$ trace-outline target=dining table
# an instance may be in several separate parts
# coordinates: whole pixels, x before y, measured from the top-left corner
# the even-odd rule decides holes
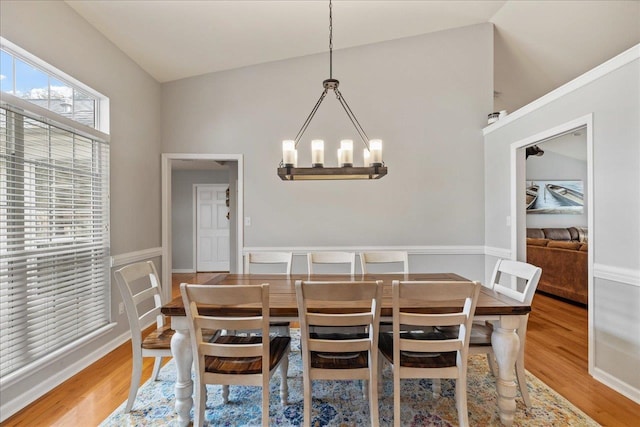
[[[515,374],[515,366],[520,344],[517,332],[521,317],[527,315],[531,310],[531,306],[498,293],[482,285],[474,316],[474,320],[491,320],[494,326],[491,341],[498,368],[498,375],[496,381],[498,412],[502,425],[511,426],[515,416],[517,386]],[[223,285],[259,285],[265,283],[269,283],[269,312],[271,321],[297,321],[298,315],[295,287],[296,280],[323,281],[342,281],[379,280],[383,281],[383,297],[381,307],[381,320],[391,321],[392,315],[392,298],[391,286],[393,280],[418,281],[465,281],[470,280],[454,273],[368,274],[364,275],[316,274],[312,275],[240,274],[220,273],[201,284],[210,286]],[[179,426],[185,426],[190,424],[190,411],[193,406],[193,385],[191,374],[193,358],[188,323],[182,298],[176,297],[162,307],[161,311],[166,316],[171,318],[171,327],[175,331],[171,343],[171,350],[176,364],[175,407]],[[448,307],[424,305],[413,309],[427,313],[445,312]],[[204,314],[216,314],[216,308],[198,308]],[[256,310],[247,306],[246,311]]]

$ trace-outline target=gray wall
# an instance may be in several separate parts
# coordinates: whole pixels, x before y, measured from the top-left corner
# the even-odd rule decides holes
[[[0,4],[0,35],[10,41],[105,95],[110,101],[111,167],[111,254],[116,255],[161,246],[160,227],[160,85],[63,2],[57,1],[24,2],[3,0]],[[129,330],[126,314],[119,315],[117,307],[121,299],[113,280],[111,295],[112,321],[118,324],[108,333],[66,354],[64,358],[42,369],[36,369],[17,383],[2,389],[1,397],[3,405],[16,399],[24,404],[27,399],[36,397],[41,390],[40,384],[72,365],[82,363],[82,358],[106,345]]]
[[[193,188],[194,184],[229,184],[229,170],[172,170],[172,216],[171,220],[172,226],[172,270],[182,270],[195,271],[195,256],[193,252],[193,211],[194,205]]]
[[[640,239],[640,134],[640,60],[636,59],[596,80],[488,133],[485,138],[485,229],[486,246],[510,250],[510,228],[505,225],[505,218],[510,215],[510,170],[509,145],[593,112],[594,227],[589,232],[594,256],[592,305],[594,323],[595,375],[636,397],[640,396],[640,376],[637,368],[640,364]]]
[[[530,156],[526,162],[526,177],[527,181],[534,180],[582,180],[584,188],[584,209],[582,214],[527,214],[526,219],[527,227],[534,228],[557,227],[587,227],[587,215],[586,208],[588,200],[587,163],[584,161],[566,156],[546,150],[543,156],[539,157],[535,156]],[[553,144],[552,140],[550,142],[538,145],[544,149],[545,144]],[[586,142],[584,148],[586,153]]]
[[[483,154],[481,130],[492,107],[493,28],[490,23],[334,52],[334,77],[340,79],[340,89],[370,137],[384,139],[383,156],[389,168],[389,175],[378,181],[282,182],[275,173],[281,157],[281,140],[293,138],[322,90],[322,81],[328,77],[328,54],[314,55],[201,76],[164,84],[162,93],[163,115],[163,152],[244,153],[244,209],[252,224],[244,229],[244,247],[252,247],[460,245],[482,245],[484,237],[483,198]],[[299,163],[310,165],[310,139],[325,138],[326,163],[335,164],[335,150],[341,138],[352,137],[357,147],[355,163],[361,162],[362,151],[353,128],[334,97],[328,95],[299,146]]]

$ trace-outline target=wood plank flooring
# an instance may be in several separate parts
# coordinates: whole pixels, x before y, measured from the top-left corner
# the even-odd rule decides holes
[[[562,395],[599,423],[606,426],[640,426],[640,406],[590,377],[587,371],[587,310],[539,293],[534,299],[533,310],[529,320],[525,365],[528,370]],[[126,343],[4,422],[1,426],[95,426],[101,422],[127,398],[131,371],[131,343]],[[174,274],[173,279],[173,295],[179,295],[178,286],[181,282],[200,283],[209,279],[212,274]],[[151,376],[152,358],[144,361],[143,382]]]

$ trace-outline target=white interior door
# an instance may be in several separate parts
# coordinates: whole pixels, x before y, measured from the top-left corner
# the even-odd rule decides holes
[[[227,185],[196,185],[196,268],[197,272],[206,271],[229,271],[230,258],[229,221],[227,217],[229,210],[226,204],[226,195]]]

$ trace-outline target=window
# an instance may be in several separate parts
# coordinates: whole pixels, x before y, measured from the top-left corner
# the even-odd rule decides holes
[[[107,325],[110,317],[109,254],[109,148],[106,135],[96,131],[87,131],[86,123],[73,127],[61,111],[55,112],[60,100],[51,87],[58,87],[55,75],[38,72],[30,78],[18,64],[19,58],[11,56],[17,66],[11,68],[13,85],[5,85],[6,76],[1,81],[3,94],[0,103],[0,331],[0,378],[3,384],[9,377],[15,378],[22,370],[29,369],[56,351],[84,339]],[[86,93],[66,82],[73,104],[70,118],[86,120],[88,116],[78,112],[91,110],[94,119],[98,97]],[[35,93],[49,94],[36,100],[46,100],[47,106],[31,105],[10,93],[21,80]],[[2,72],[4,76],[5,51],[2,51]],[[77,99],[88,100],[80,109]]]
[[[99,97],[90,94],[88,90],[84,90],[66,81],[67,77],[62,77],[46,71],[33,63],[38,59],[25,59],[8,47],[4,46],[0,50],[0,85],[2,92],[10,94],[92,128],[98,128],[98,117]]]

